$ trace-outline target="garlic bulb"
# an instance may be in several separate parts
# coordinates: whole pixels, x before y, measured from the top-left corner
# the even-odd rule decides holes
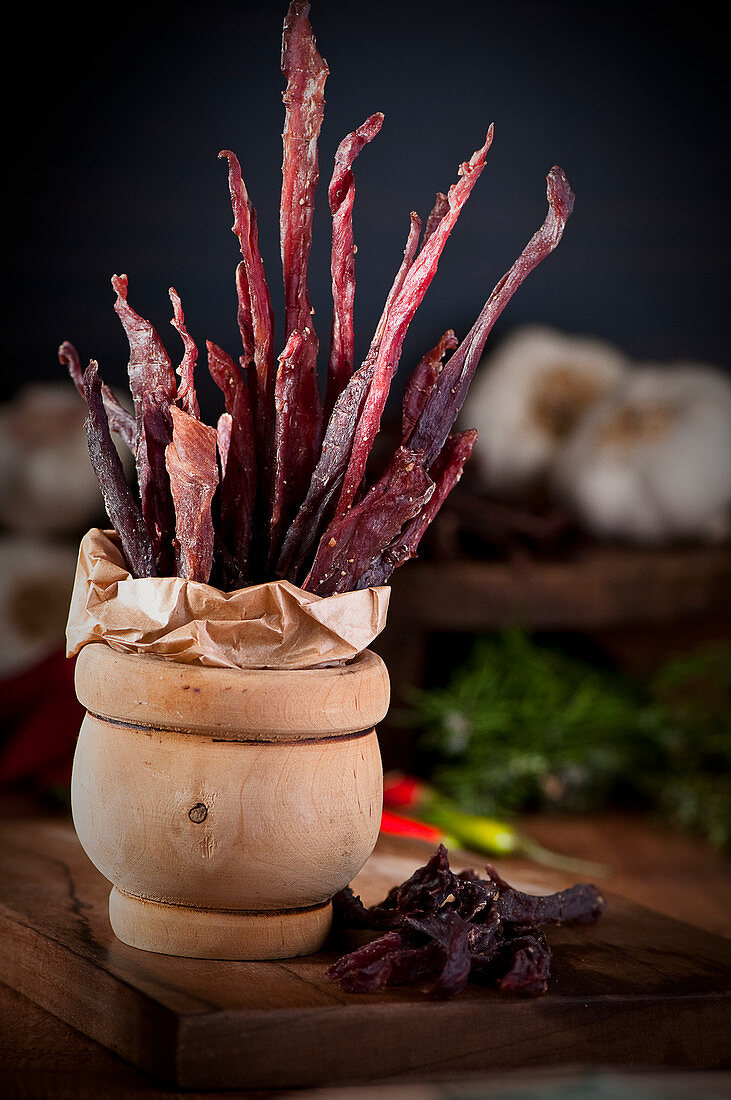
[[[658,543],[676,538],[720,539],[728,535],[731,504],[731,381],[718,369],[695,363],[637,365],[614,391],[585,414],[561,449],[554,468],[552,481],[555,494],[571,508],[588,531],[597,536],[626,539],[640,543]]]
[[[75,547],[51,544],[39,539],[17,536],[0,537],[0,626],[4,643],[0,648],[0,677],[7,677],[33,665],[65,644],[65,627],[76,568],[77,551]]]
[[[472,383],[462,419],[464,426],[477,427],[479,435],[474,450],[475,464],[487,489],[499,496],[516,496],[542,485],[561,443],[587,407],[605,394],[624,374],[629,363],[622,354],[604,341],[591,337],[567,334],[542,325],[527,325],[515,329],[481,364]]]

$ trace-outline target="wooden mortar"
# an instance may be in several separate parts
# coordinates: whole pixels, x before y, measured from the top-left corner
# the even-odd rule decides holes
[[[382,803],[382,765],[374,725],[385,716],[389,703],[389,677],[381,658],[367,650],[345,666],[310,670],[238,670],[189,665],[145,655],[119,653],[102,643],[84,646],[76,660],[77,697],[87,709],[75,754],[72,781],[72,810],[76,832],[89,858],[112,884],[109,920],[117,937],[130,946],[171,955],[221,959],[274,959],[310,953],[321,948],[332,922],[332,895],[349,883],[369,858],[378,836]]]

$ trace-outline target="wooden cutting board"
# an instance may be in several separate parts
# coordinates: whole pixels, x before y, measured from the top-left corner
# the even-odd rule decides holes
[[[417,991],[402,989],[367,995],[346,995],[323,976],[327,963],[354,944],[344,938],[319,955],[274,963],[214,962],[182,959],[139,952],[115,940],[107,916],[108,886],[81,850],[70,823],[26,823],[3,826],[0,832],[0,980],[143,1070],[182,1089],[282,1088],[435,1079],[515,1067],[589,1064],[606,1065],[722,1067],[731,1063],[731,942],[610,896],[608,910],[595,927],[548,930],[554,956],[549,993],[538,999],[515,998],[475,985],[451,1002],[430,1003]],[[418,842],[382,841],[354,885],[367,903],[374,903],[425,860],[431,850]],[[504,862],[499,868],[511,882],[535,893],[567,885],[565,877]],[[454,869],[473,864],[474,858],[452,853]]]

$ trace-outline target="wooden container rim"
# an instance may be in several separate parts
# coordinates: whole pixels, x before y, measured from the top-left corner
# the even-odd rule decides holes
[[[75,679],[77,698],[90,713],[121,725],[211,735],[225,732],[227,740],[255,741],[327,738],[369,731],[385,717],[390,703],[390,685],[386,667],[380,656],[367,649],[346,664],[316,669],[237,669],[185,664],[153,655],[120,652],[101,642],[84,646],[76,658]]]

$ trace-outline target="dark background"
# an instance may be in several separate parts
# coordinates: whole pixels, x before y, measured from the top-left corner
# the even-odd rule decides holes
[[[560,247],[517,293],[494,334],[527,320],[607,337],[636,359],[696,359],[728,367],[727,312],[728,200],[726,42],[715,5],[648,4],[419,2],[351,4],[314,0],[310,16],[320,49],[331,68],[320,151],[321,179],[310,283],[322,347],[330,339],[329,222],[325,191],[337,142],[374,110],[385,112],[384,129],[356,162],[357,350],[363,355],[401,255],[411,209],[427,215],[436,190],[446,190],[494,120],[496,132],[487,167],[448,243],[439,271],[406,341],[405,366],[448,326],[464,334],[493,286],[544,218],[546,171],[556,162],[564,168],[577,195],[576,210]],[[23,380],[58,377],[56,347],[63,338],[76,343],[83,361],[95,356],[109,382],[123,383],[127,345],[112,306],[111,274],[127,272],[132,306],[155,323],[177,363],[181,344],[169,325],[168,286],[181,294],[189,328],[201,349],[207,337],[238,354],[233,273],[238,256],[221,147],[237,152],[259,217],[260,241],[275,307],[281,318],[278,218],[283,110],[279,50],[285,3],[213,3],[124,5],[20,13],[19,31],[7,36],[7,50],[18,66],[6,91],[5,176],[13,192],[5,207],[6,273],[2,398],[8,398]],[[204,408],[213,396],[199,369]]]

